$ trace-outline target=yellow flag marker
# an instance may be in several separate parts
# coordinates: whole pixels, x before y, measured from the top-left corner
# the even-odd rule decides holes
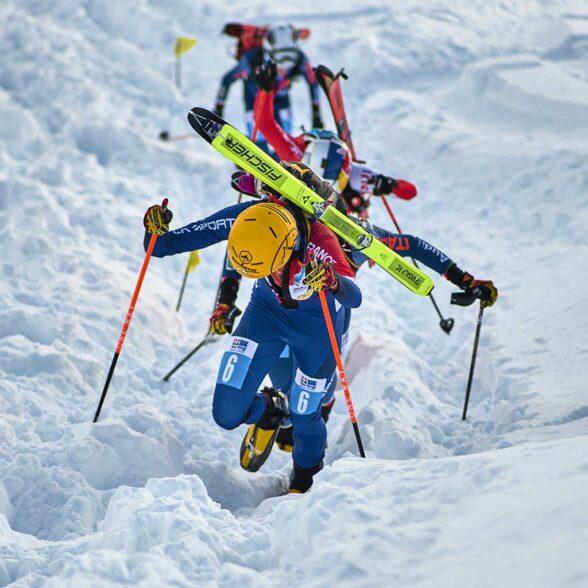
[[[177,37],[175,46],[174,51],[176,57],[175,76],[175,83],[178,88],[181,88],[181,55],[189,50],[196,45],[197,41],[195,38],[181,37]]]
[[[200,263],[199,251],[193,251],[190,255],[186,269],[187,273],[191,273]]]
[[[174,51],[175,55],[179,58],[181,54],[182,54],[188,51],[196,45],[197,41],[195,38],[181,37],[176,37],[176,43]]]

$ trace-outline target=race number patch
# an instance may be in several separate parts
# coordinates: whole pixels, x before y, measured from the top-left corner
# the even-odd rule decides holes
[[[305,415],[312,414],[320,409],[326,386],[326,378],[320,379],[312,378],[306,375],[299,369],[297,369],[294,383],[290,393],[290,411],[296,414]]]
[[[256,342],[246,338],[240,337],[231,337],[228,347],[223,356],[217,378],[217,384],[222,384],[236,388],[241,388],[258,346]]]

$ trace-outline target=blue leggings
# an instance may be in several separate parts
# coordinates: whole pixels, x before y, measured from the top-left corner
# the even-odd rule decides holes
[[[286,345],[279,358],[272,367],[268,375],[272,383],[272,386],[287,393],[290,389],[294,380],[295,372],[293,358],[289,348]],[[340,351],[342,357],[347,347],[351,315],[351,309],[346,308],[342,310],[345,314],[342,339],[340,346]],[[327,405],[333,400],[338,382],[337,372],[335,371],[330,378],[323,399],[322,404]]]
[[[301,467],[313,467],[323,459],[326,439],[326,427],[321,415],[322,399],[336,367],[321,307],[317,297],[300,303],[297,310],[288,310],[281,307],[267,283],[259,281],[253,291],[252,297],[221,361],[213,401],[213,416],[217,424],[226,429],[233,429],[243,423],[256,423],[265,411],[265,401],[258,391],[262,381],[280,356],[286,344],[292,353],[294,380],[289,391],[290,416],[293,427],[294,446],[293,461]],[[345,318],[344,309],[335,310],[335,300],[328,295],[329,308],[339,345]]]

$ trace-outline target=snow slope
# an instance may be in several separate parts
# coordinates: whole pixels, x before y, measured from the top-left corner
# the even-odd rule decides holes
[[[587,586],[588,513],[585,502],[588,479],[587,319],[588,209],[588,8],[575,0],[515,0],[509,3],[420,1],[343,0],[328,8],[306,0],[292,6],[267,0],[135,2],[5,0],[0,7],[0,281],[0,586],[268,586],[288,582],[306,586]],[[485,313],[468,421],[460,420],[476,318],[475,308],[449,307],[449,284],[437,275],[434,295],[444,315],[456,318],[451,336],[443,334],[430,301],[412,296],[377,269],[361,271],[364,305],[354,314],[348,368],[367,459],[360,459],[341,397],[331,418],[326,467],[307,496],[281,496],[290,470],[288,455],[276,451],[258,475],[242,472],[237,457],[243,430],[224,432],[212,422],[210,403],[223,342],[207,346],[166,384],[160,378],[204,336],[223,255],[222,246],[203,251],[201,265],[190,276],[181,314],[174,311],[186,257],[152,261],[99,424],[91,423],[142,259],[142,216],[147,206],[168,195],[177,227],[236,200],[227,183],[232,167],[199,139],[167,144],[157,138],[161,129],[187,134],[186,113],[194,105],[212,106],[220,74],[231,66],[230,42],[218,34],[225,22],[243,19],[250,22],[290,22],[313,29],[304,46],[312,61],[349,73],[344,91],[358,155],[375,167],[417,183],[420,195],[410,203],[389,199],[402,228],[437,245],[476,277],[493,279],[501,292],[497,305]],[[183,91],[173,87],[173,47],[176,35],[197,36],[198,45],[183,57]],[[294,89],[295,123],[308,125],[308,93],[301,83]],[[225,117],[241,125],[240,89],[233,88]],[[372,215],[377,224],[391,226],[384,209],[375,201]],[[249,289],[243,286],[239,304],[245,306]]]

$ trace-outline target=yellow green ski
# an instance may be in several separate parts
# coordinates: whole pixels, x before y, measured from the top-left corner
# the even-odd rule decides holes
[[[364,254],[411,291],[422,296],[428,295],[435,286],[428,275],[392,250],[333,206],[328,205],[322,198],[281,166],[239,131],[218,116],[203,108],[195,107],[188,113],[188,120],[193,129],[219,152],[243,169],[279,192],[288,200],[327,226],[335,233]]]

